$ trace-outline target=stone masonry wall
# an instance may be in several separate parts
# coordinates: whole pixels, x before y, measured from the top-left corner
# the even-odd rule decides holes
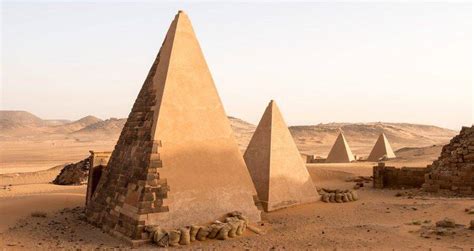
[[[302,154],[301,153],[301,158],[302,158],[304,163],[313,163],[314,159],[314,155]]]
[[[90,158],[90,167],[88,175],[87,183],[88,183],[87,187],[86,196],[86,206],[88,205],[93,193],[94,193],[96,188],[97,188],[98,182],[97,178],[99,181],[103,170],[106,168],[107,164],[108,163],[111,156],[112,152],[105,152],[89,151],[91,155],[90,154],[89,160]]]
[[[430,169],[424,168],[407,167],[397,168],[389,166],[385,166],[385,163],[379,163],[378,165],[373,167],[373,184],[374,188],[398,188],[405,187],[418,188],[422,186],[425,180],[425,175]]]
[[[159,53],[136,100],[107,166],[87,207],[86,214],[90,222],[99,226],[105,231],[123,237],[129,240],[146,240],[150,238],[144,230],[146,224],[145,220],[148,213],[168,212],[168,207],[162,204],[166,197],[169,189],[166,180],[160,179],[158,170],[162,167],[159,150],[162,144],[158,141],[154,141],[152,136],[155,107],[161,97],[157,97],[154,87],[153,80],[160,58]]]
[[[444,146],[440,156],[431,166],[431,173],[426,174],[423,189],[428,192],[436,192],[442,189],[446,189],[462,195],[474,195],[474,126],[469,127],[463,127],[460,134],[451,139],[450,143]]]

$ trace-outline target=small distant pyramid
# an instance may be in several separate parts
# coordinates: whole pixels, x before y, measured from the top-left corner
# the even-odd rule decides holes
[[[310,176],[293,139],[283,118],[275,102],[271,101],[267,107],[260,121],[244,155],[244,158],[257,191],[258,197],[262,204],[265,211],[270,211],[294,205],[316,201],[319,199]]]
[[[389,159],[392,158],[396,158],[396,156],[393,151],[384,133],[382,132],[378,138],[367,160],[370,161],[374,161],[374,162],[378,161],[385,156],[385,158]]]
[[[327,163],[347,163],[351,162],[355,160],[354,156],[351,151],[349,146],[342,131],[341,131],[336,140],[327,157],[326,162]]]
[[[194,224],[206,224],[222,217],[233,211],[240,211],[252,221],[260,221],[260,215],[253,198],[256,192],[219,97],[211,75],[189,19],[181,10],[176,16],[169,29],[164,42],[135,102],[109,161],[87,206],[86,214],[89,221],[99,225],[103,230],[122,237],[132,243],[151,239],[145,230],[146,226],[159,226],[166,229],[182,227]]]

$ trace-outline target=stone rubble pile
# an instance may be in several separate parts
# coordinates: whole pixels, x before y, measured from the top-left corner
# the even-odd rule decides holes
[[[325,202],[326,203],[343,203],[355,201],[359,199],[359,197],[356,191],[352,190],[329,189],[325,188],[322,188],[318,191],[321,196],[321,201]]]
[[[70,164],[65,166],[58,175],[52,182],[53,184],[62,185],[78,185],[87,183],[88,175],[89,170],[91,165],[90,158],[87,158],[83,160],[76,163]]]
[[[474,195],[474,126],[470,127],[463,127],[459,135],[455,136],[449,143],[443,147],[440,157],[429,166],[430,172],[425,175],[425,182],[423,185],[423,189],[428,192],[437,192],[441,189],[447,189],[462,195]]]
[[[369,183],[373,182],[373,177],[371,176],[358,176],[354,177],[350,177],[346,179],[346,182],[354,182],[356,183],[353,188],[354,189],[356,190],[362,187],[364,187],[364,183]]]
[[[450,218],[444,218],[443,220],[437,221],[435,225],[431,224],[422,226],[420,230],[420,236],[426,238],[432,238],[430,237],[434,235],[436,236],[450,236],[455,235],[467,230],[473,230],[474,228],[473,226],[474,220],[471,220],[470,225],[466,230],[465,225],[460,224],[456,224],[455,220],[454,220]],[[439,239],[438,237],[436,238]]]
[[[158,226],[147,226],[146,231],[150,233],[152,237],[152,241],[160,247],[176,246],[183,245],[188,245],[192,242],[197,241],[202,241],[209,239],[227,240],[227,239],[242,235],[246,229],[249,221],[247,217],[243,216],[241,212],[234,211],[236,212],[229,213],[224,222],[216,220],[211,225],[207,226],[193,225],[171,230],[167,230],[163,229]]]
[[[474,214],[474,206],[472,206],[468,208],[465,208],[465,212],[469,214]]]
[[[449,218],[446,218],[442,220],[436,222],[436,227],[448,228],[452,228],[456,227],[456,224],[454,220]]]

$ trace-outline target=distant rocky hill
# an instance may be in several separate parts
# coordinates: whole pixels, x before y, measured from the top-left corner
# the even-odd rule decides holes
[[[12,138],[30,137],[39,135],[60,134],[71,133],[82,129],[88,126],[102,121],[102,120],[93,116],[87,116],[76,121],[62,120],[44,120],[26,111],[0,111],[0,135],[2,139],[14,137]]]
[[[24,111],[0,111],[0,130],[9,130],[24,127],[38,127],[47,125],[47,122],[36,116],[28,112]]]
[[[117,136],[119,135],[127,119],[123,119],[111,118],[109,119],[88,125],[72,133],[79,135],[80,134],[100,134],[113,135],[117,134]]]
[[[64,120],[60,119],[56,120],[52,119],[53,120],[43,120],[49,125],[54,126],[58,126],[67,124],[73,122],[69,120]]]
[[[360,155],[367,155],[379,135],[383,130],[395,150],[405,147],[422,147],[445,144],[458,132],[430,125],[422,125],[403,123],[393,123],[377,122],[375,123],[333,123],[303,126],[289,126],[290,131],[293,136],[298,147],[304,153],[326,156],[335,140],[340,129],[344,131],[347,140],[354,153]],[[51,121],[44,120],[30,113],[22,111],[0,111],[0,140],[18,140],[25,138],[43,137],[48,139],[53,137],[66,138],[71,137],[81,141],[101,140],[110,141],[116,141],[127,119],[110,118],[106,120],[102,120],[93,116],[88,116],[76,121],[55,120]],[[256,126],[237,118],[229,117],[231,125],[234,131],[241,150],[244,151],[251,138]]]
[[[100,119],[96,117],[92,116],[89,115],[78,120],[60,125],[57,126],[55,131],[56,133],[61,132],[67,133],[76,132],[76,131],[81,130],[89,126],[102,122],[103,120]]]
[[[233,117],[229,116],[229,121],[230,119],[231,126],[236,136],[239,146],[242,151],[246,151],[245,150],[256,128],[256,126],[243,120]]]
[[[71,123],[69,124],[74,124],[78,125],[82,127],[85,127],[99,122],[103,121],[103,120],[93,116],[89,115]]]
[[[324,152],[328,151],[327,147],[332,145],[341,129],[344,133],[349,145],[355,154],[362,154],[367,153],[374,144],[380,133],[384,132],[388,139],[394,149],[405,147],[426,146],[444,144],[450,140],[457,132],[452,130],[429,125],[424,125],[401,123],[393,123],[378,122],[374,123],[336,123],[322,124],[311,126],[291,126],[290,130],[295,140],[301,151],[319,155],[320,154],[324,155]]]
[[[405,161],[403,160],[414,162],[418,161],[422,162],[424,160],[434,161],[438,158],[441,152],[443,145],[431,145],[433,146],[419,147],[405,147],[398,149],[395,153],[397,157],[397,161]]]

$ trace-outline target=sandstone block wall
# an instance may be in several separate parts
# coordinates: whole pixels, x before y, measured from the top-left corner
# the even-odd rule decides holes
[[[311,163],[326,163],[326,158],[322,158],[318,157],[320,158],[314,158]]]
[[[93,193],[94,193],[99,181],[102,174],[110,158],[112,152],[98,152],[90,151],[91,154],[89,158],[90,160],[90,167],[88,175],[88,179],[87,183],[88,183],[86,195],[86,205],[88,204],[90,200]]]
[[[308,164],[311,163],[324,163],[326,162],[326,158],[322,158],[319,156],[306,154],[302,153],[301,155],[302,161]]]
[[[304,163],[313,163],[314,159],[314,155],[301,154],[301,158],[302,158]]]
[[[450,143],[444,146],[440,156],[431,166],[431,173],[426,174],[423,189],[429,192],[436,192],[443,188],[464,195],[474,195],[474,126],[469,127],[463,127],[460,134],[451,139]]]
[[[154,90],[153,77],[160,59],[159,53],[136,100],[118,141],[99,182],[87,205],[86,214],[90,222],[101,226],[104,231],[131,239],[148,239],[145,230],[145,221],[143,217],[152,212],[168,212],[168,207],[164,205],[163,200],[167,197],[168,187],[165,180],[160,179],[158,170],[162,167],[159,152],[160,142],[154,141],[151,134],[154,117],[154,107],[157,101],[156,91]]]
[[[397,168],[389,166],[385,166],[385,163],[379,163],[378,165],[373,167],[373,184],[374,188],[391,188],[410,187],[417,188],[422,186],[425,181],[425,174],[430,171],[428,168],[424,168],[408,167]]]

